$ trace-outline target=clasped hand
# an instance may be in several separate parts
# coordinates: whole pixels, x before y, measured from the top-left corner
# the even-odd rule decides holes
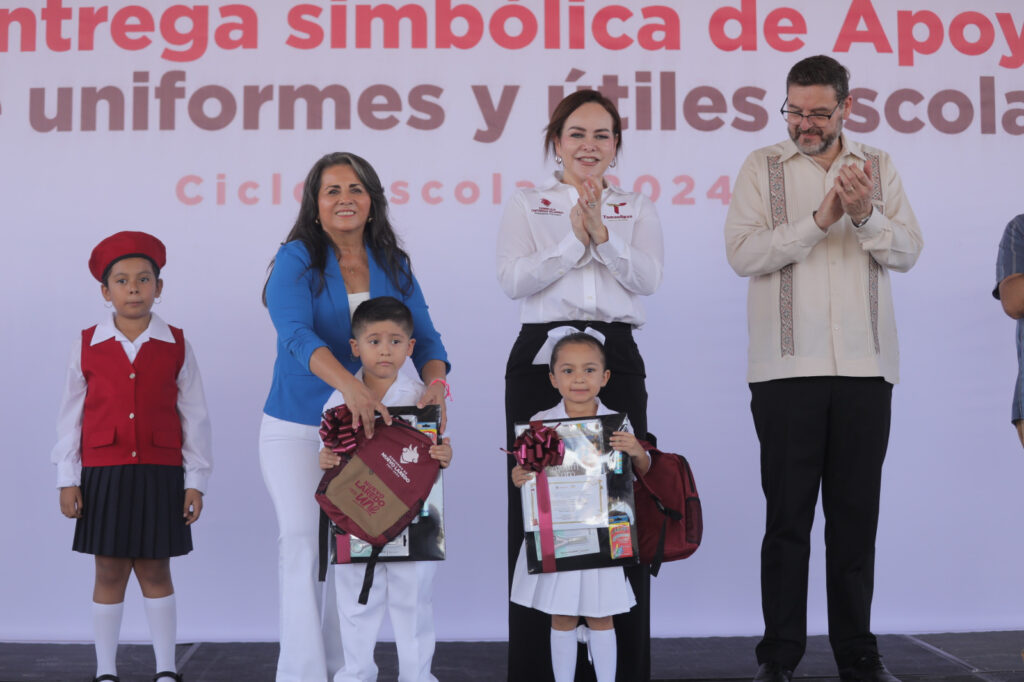
[[[814,219],[819,228],[825,231],[845,214],[850,216],[852,221],[859,222],[868,217],[872,211],[871,196],[873,189],[873,173],[878,171],[873,169],[870,160],[864,163],[863,170],[855,164],[848,164],[841,167],[836,176],[833,186],[829,189],[816,212]]]
[[[608,240],[608,234],[603,222],[601,208],[601,189],[592,178],[586,177],[578,188],[579,196],[577,203],[570,211],[570,217],[573,233],[584,246],[588,246],[592,240],[595,245],[603,243]]]

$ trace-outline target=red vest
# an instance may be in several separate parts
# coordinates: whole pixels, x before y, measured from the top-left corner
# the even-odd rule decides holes
[[[176,407],[178,395],[177,376],[184,362],[185,349],[183,333],[179,328],[169,327],[177,343],[151,339],[142,345],[133,364],[128,358],[120,342],[113,338],[91,346],[95,326],[82,331],[81,368],[87,384],[82,421],[82,464],[86,467],[139,464],[139,463],[182,466],[182,427]]]

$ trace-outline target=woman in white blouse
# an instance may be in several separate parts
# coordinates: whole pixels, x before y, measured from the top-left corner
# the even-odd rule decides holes
[[[645,369],[631,331],[645,322],[641,297],[652,294],[662,281],[664,239],[654,205],[647,197],[612,186],[604,180],[604,172],[615,164],[621,145],[621,119],[613,103],[595,90],[581,90],[567,96],[555,107],[546,130],[545,151],[553,154],[560,168],[549,182],[540,187],[520,190],[507,203],[496,243],[498,282],[509,297],[521,301],[521,330],[507,362],[505,395],[507,440],[511,448],[513,424],[556,404],[560,396],[550,383],[544,352],[549,332],[560,336],[559,327],[591,328],[603,335],[611,378],[599,399],[611,409],[628,414],[637,435],[647,434]],[[509,682],[552,680],[547,650],[549,646],[546,614],[510,603],[509,626]],[[626,570],[638,603],[631,612],[614,617],[618,636],[618,679],[649,680],[649,576],[644,565]],[[508,477],[509,583],[523,536],[520,494]]]

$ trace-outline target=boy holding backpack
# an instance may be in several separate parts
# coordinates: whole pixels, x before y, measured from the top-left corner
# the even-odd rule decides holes
[[[365,565],[343,564],[334,567],[344,663],[334,680],[377,680],[377,667],[373,658],[374,648],[386,608],[390,615],[398,652],[399,678],[402,682],[438,682],[430,671],[435,644],[432,611],[432,586],[437,564],[431,560],[375,564],[373,585],[367,603],[362,605],[356,600],[363,586]],[[406,305],[391,297],[378,297],[363,301],[352,316],[352,354],[361,360],[362,368],[355,374],[385,406],[417,404],[425,389],[422,382],[399,371],[406,358],[411,355],[414,344],[412,315]],[[452,451],[449,438],[442,438],[440,444],[430,447],[429,454],[444,469],[451,463]],[[324,447],[320,453],[320,469],[328,470],[341,464],[341,456]],[[325,405],[325,410],[345,403],[342,394],[335,390]]]

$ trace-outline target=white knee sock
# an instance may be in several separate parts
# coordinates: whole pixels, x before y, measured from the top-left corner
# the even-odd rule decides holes
[[[97,665],[96,676],[107,674],[117,675],[116,657],[124,603],[110,604],[102,604],[93,602],[92,608]]]
[[[144,606],[150,629],[156,661],[156,672],[176,672],[175,653],[176,631],[176,605],[174,593],[162,598],[143,598]]]
[[[576,630],[562,631],[552,628],[550,636],[551,660],[555,682],[573,682],[575,675],[577,652],[577,641]]]
[[[597,682],[614,682],[616,677],[617,659],[617,643],[614,629],[604,630],[597,630],[591,629],[589,637],[590,656],[594,667]]]

